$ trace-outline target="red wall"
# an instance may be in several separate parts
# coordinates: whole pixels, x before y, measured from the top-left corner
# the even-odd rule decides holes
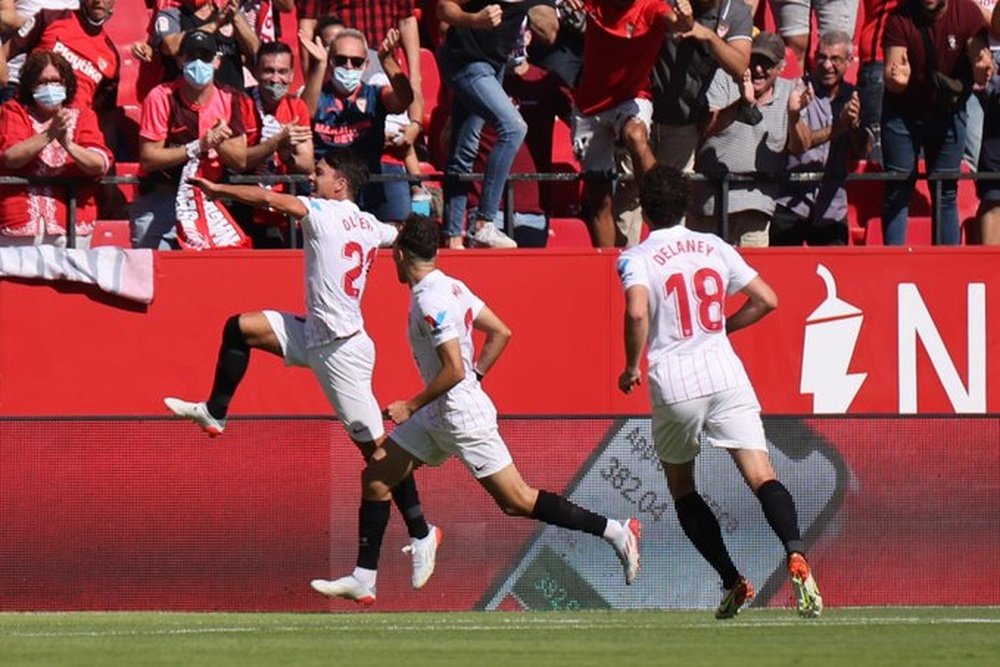
[[[268,308],[302,311],[303,295],[300,253],[288,251],[194,255],[167,252],[156,257],[156,298],[148,308],[110,299],[91,288],[0,279],[0,415],[114,415],[163,414],[162,396],[204,397],[209,390],[221,326],[230,313]],[[848,372],[868,374],[847,412],[852,413],[899,413],[899,285],[914,283],[940,335],[960,383],[968,386],[968,285],[984,284],[986,412],[1000,413],[1000,251],[965,249],[760,250],[746,255],[779,294],[780,309],[756,326],[733,336],[768,414],[811,414],[812,397],[799,391],[806,320],[828,295],[816,267],[826,265],[835,277],[838,297],[863,311],[864,321]],[[441,268],[467,281],[514,330],[513,342],[485,384],[503,414],[636,414],[648,409],[645,395],[621,396],[614,385],[622,364],[621,322],[622,296],[613,268],[618,253],[539,251],[442,253]],[[365,299],[368,327],[377,345],[376,393],[383,403],[417,392],[419,385],[404,333],[408,291],[397,282],[388,255],[376,262]],[[280,360],[257,355],[234,403],[233,414],[328,414],[326,402],[306,370],[285,370]],[[956,413],[920,342],[916,353],[918,413]]]

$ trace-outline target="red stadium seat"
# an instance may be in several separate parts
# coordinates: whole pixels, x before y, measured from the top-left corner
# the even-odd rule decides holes
[[[421,87],[424,97],[424,115],[422,122],[425,129],[430,127],[432,114],[442,101],[442,86],[434,52],[426,48],[420,48],[420,59],[422,83]]]
[[[550,218],[549,223],[550,236],[546,248],[589,248],[593,247],[588,228],[584,222],[577,218]]]
[[[97,220],[94,227],[91,239],[90,247],[94,248],[98,247],[109,246],[128,248],[132,248],[130,237],[129,220]]]

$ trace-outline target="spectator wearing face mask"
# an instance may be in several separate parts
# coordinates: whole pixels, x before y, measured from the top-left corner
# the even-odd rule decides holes
[[[112,163],[111,151],[104,143],[94,110],[74,103],[77,90],[77,81],[71,66],[64,58],[50,51],[36,51],[27,58],[23,67],[17,97],[0,106],[0,166],[4,175],[26,177],[43,176],[99,178],[107,173]],[[68,216],[66,187],[32,184],[24,188],[0,187],[0,246],[25,245],[65,245]],[[76,247],[87,247],[96,217],[95,187],[77,188]]]
[[[369,63],[368,44],[362,32],[347,27],[337,34],[330,46],[329,56],[318,36],[312,41],[302,40],[303,47],[307,49],[310,57],[309,76],[302,96],[311,114],[314,148],[317,161],[329,149],[335,146],[349,146],[364,157],[371,174],[386,173],[381,162],[385,137],[385,125],[387,116],[405,111],[414,97],[411,85],[394,56],[399,39],[399,31],[391,28],[377,49],[377,57],[389,81],[388,85],[362,83],[362,76]],[[405,180],[370,183],[361,191],[359,206],[384,221],[401,221],[410,213],[410,188]]]
[[[283,42],[270,42],[262,45],[258,51],[254,74],[259,85],[248,90],[252,106],[246,115],[255,121],[247,129],[247,170],[260,175],[297,174],[311,174],[315,165],[310,116],[305,101],[288,93],[293,76],[293,54],[291,48]],[[237,220],[252,219],[254,224],[243,226],[254,242],[254,247],[285,245],[284,238],[275,243],[281,236],[276,233],[287,226],[287,219],[278,213],[255,208],[249,216],[236,215]],[[274,184],[273,189],[278,192],[289,191],[285,184]]]
[[[117,90],[120,62],[117,50],[103,28],[111,17],[115,6],[115,0],[82,0],[78,10],[42,10],[26,21],[0,48],[3,60],[8,62],[16,55],[41,50],[49,50],[62,56],[69,64],[77,79],[76,103],[80,106],[87,106],[95,110],[104,127],[106,136],[113,136],[111,128],[117,107]],[[17,74],[11,71],[10,83],[18,83]]]
[[[217,181],[227,168],[238,172],[245,171],[247,160],[243,94],[239,91],[213,83],[219,59],[214,35],[197,30],[186,33],[180,47],[181,78],[155,87],[144,100],[140,124],[140,194],[131,207],[132,239],[134,247],[169,249],[179,247],[184,241],[178,238],[177,227],[183,228],[192,197],[184,175],[186,171]],[[222,247],[236,244],[220,237]]]

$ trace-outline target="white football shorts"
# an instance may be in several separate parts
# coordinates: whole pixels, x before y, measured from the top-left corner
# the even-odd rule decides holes
[[[303,317],[288,313],[273,311],[263,311],[280,344],[286,365],[311,368],[329,402],[353,440],[361,442],[375,441],[385,434],[381,410],[372,392],[372,378],[375,361],[375,348],[373,342],[364,330],[350,337],[335,340],[316,348],[306,348]]]
[[[499,432],[495,423],[472,429],[441,428],[441,423],[429,409],[434,406],[426,406],[393,430],[390,439],[421,462],[431,466],[440,465],[453,455],[457,457],[476,479],[485,478],[498,472],[514,462]]]
[[[760,415],[760,406],[751,385],[744,385],[706,396],[664,405],[654,406],[652,416],[652,432],[658,457],[665,463],[680,464],[694,460],[700,451],[699,435],[704,431],[706,441],[710,446],[728,449],[746,449],[767,451],[766,439]]]

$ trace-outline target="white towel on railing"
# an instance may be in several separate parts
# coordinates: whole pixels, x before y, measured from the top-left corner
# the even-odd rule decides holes
[[[82,249],[68,249],[46,245],[0,248],[0,278],[7,277],[27,278],[47,280],[63,280],[95,285],[105,292],[143,303],[151,303],[154,295],[153,254],[149,249],[124,249],[109,246],[86,250]]]

